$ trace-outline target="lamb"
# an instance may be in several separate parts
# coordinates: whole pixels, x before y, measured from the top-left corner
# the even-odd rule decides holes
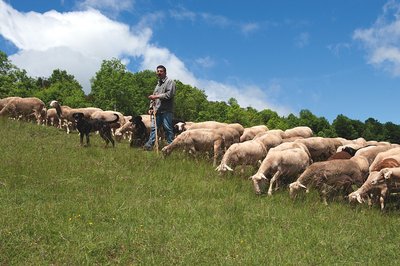
[[[176,137],[171,144],[168,145],[163,148],[162,151],[165,156],[169,155],[172,151],[178,148],[182,148],[188,151],[193,154],[195,154],[201,151],[206,152],[210,152],[210,154],[213,154],[213,166],[216,166],[218,158],[221,153],[221,149],[223,142],[222,136],[214,130],[210,129],[194,129],[185,131]]]
[[[33,114],[35,116],[38,126],[42,120],[42,111],[45,105],[39,98],[33,97],[23,98],[17,97],[8,100],[6,105],[2,109],[0,112],[0,116],[9,115],[13,117],[17,117],[21,116],[26,118]]]
[[[284,131],[284,137],[282,138],[290,138],[297,137],[308,138],[313,136],[313,132],[312,129],[306,126],[298,126]]]
[[[262,163],[256,174],[250,177],[252,180],[254,189],[256,194],[261,194],[260,184],[265,181],[267,181],[269,177],[271,177],[268,191],[268,195],[272,195],[274,184],[276,183],[275,189],[277,191],[280,177],[285,177],[288,182],[292,181],[298,177],[312,162],[309,152],[304,144],[293,144],[293,148],[283,149],[278,147],[270,149]]]
[[[352,185],[361,185],[364,180],[364,173],[363,169],[367,163],[367,159],[364,157],[354,157],[348,160],[337,160],[318,162],[312,164],[301,174],[297,180],[289,185],[290,195],[293,199],[301,189],[306,189],[307,191],[312,188],[319,190],[320,195],[324,203],[327,204],[327,200],[336,194],[340,194],[347,195],[352,189]]]
[[[249,140],[254,139],[254,137],[258,134],[262,132],[264,132],[268,131],[268,127],[264,125],[256,125],[258,126],[248,127],[250,128],[245,128],[240,138],[240,142],[243,142]]]

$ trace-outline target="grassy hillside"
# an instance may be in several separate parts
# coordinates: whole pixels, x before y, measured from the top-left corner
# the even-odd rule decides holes
[[[155,153],[130,148],[128,143],[117,143],[115,148],[104,149],[102,140],[97,136],[92,137],[92,147],[80,148],[77,133],[68,135],[56,129],[16,121],[0,120],[0,149],[2,156],[0,163],[0,265],[85,264],[166,265],[234,265],[292,264],[301,265],[338,264],[343,265],[366,264],[400,264],[398,227],[400,223],[400,211],[392,209],[382,214],[377,207],[370,209],[365,206],[350,207],[346,202],[335,202],[325,207],[314,193],[294,202],[289,199],[287,191],[278,192],[271,197],[255,196],[249,180],[236,176],[219,177],[209,161],[191,159],[176,153],[165,159]]]

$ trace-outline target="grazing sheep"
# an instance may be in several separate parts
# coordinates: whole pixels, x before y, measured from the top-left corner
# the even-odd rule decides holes
[[[362,203],[367,199],[368,201],[368,205],[371,206],[373,202],[373,199],[377,199],[379,201],[381,209],[383,210],[385,205],[385,199],[388,194],[388,187],[386,183],[382,183],[378,182],[374,184],[373,181],[378,179],[381,174],[380,170],[390,168],[395,168],[400,166],[400,157],[397,156],[397,159],[393,158],[393,154],[392,157],[381,159],[377,157],[378,162],[374,164],[372,168],[370,166],[370,173],[367,179],[360,188],[353,192],[348,195],[349,202],[359,201],[357,202]]]
[[[260,137],[259,138],[243,142],[232,144],[229,148],[225,153],[222,159],[220,164],[215,170],[221,173],[228,171],[232,171],[237,166],[242,166],[249,165],[254,167],[258,165],[259,161],[264,159],[269,149],[278,146],[282,141],[280,135],[275,133],[265,134]]]
[[[190,153],[195,154],[199,152],[208,152],[213,155],[213,166],[216,166],[218,158],[220,155],[223,142],[222,136],[214,130],[210,129],[194,129],[192,130],[188,130],[183,132],[174,139],[172,143],[166,146],[162,150],[164,157],[168,155],[174,150],[178,148],[182,148]]]
[[[308,138],[313,136],[313,132],[312,129],[306,126],[298,126],[284,131],[284,137],[282,138],[292,138],[297,137]]]
[[[298,139],[293,142],[302,143],[308,148],[314,162],[322,161],[326,161],[329,157],[335,153],[337,149],[337,147],[341,145],[341,142],[333,138],[312,137],[308,137],[310,138]]]
[[[254,167],[258,164],[258,162],[264,158],[267,154],[267,150],[263,144],[259,141],[255,140],[251,140],[241,143],[235,143],[231,145],[224,155],[219,166],[215,170],[221,173],[228,171],[234,171],[234,168],[239,165],[250,165]]]
[[[0,110],[1,110],[12,100],[16,99],[20,98],[19,99],[22,97],[7,97],[5,98],[0,99]]]
[[[254,139],[254,137],[258,134],[262,132],[264,132],[268,131],[268,127],[264,125],[260,125],[251,127],[247,128],[244,128],[244,130],[241,136],[240,137],[240,142],[244,142],[245,141]]]
[[[34,115],[36,119],[38,125],[41,124],[42,118],[42,111],[45,105],[39,98],[33,97],[23,98],[17,97],[8,100],[7,102],[0,112],[0,116],[8,115],[17,118],[21,116],[25,119],[32,115]]]
[[[363,162],[364,165],[367,164],[367,159],[363,157],[354,158],[354,157],[348,160],[337,160],[318,162],[311,164],[300,176],[297,180],[289,185],[290,195],[293,198],[300,189],[306,189],[307,191],[312,188],[316,188],[318,190],[323,201],[326,205],[328,199],[336,194],[348,195],[352,190],[352,185],[361,185],[364,180],[364,173],[360,162]]]
[[[133,130],[133,123],[130,121],[128,121],[122,126],[116,129],[115,133],[114,134],[116,141],[121,142],[123,138],[128,138],[129,141],[131,141],[132,134]]]
[[[46,119],[46,125],[51,126],[57,127],[57,129],[60,125],[60,120],[55,109],[56,108],[51,108],[47,110]]]
[[[256,194],[261,194],[260,183],[267,181],[271,177],[268,191],[268,195],[272,195],[274,184],[276,184],[275,189],[276,191],[278,189],[281,177],[285,177],[285,182],[290,182],[297,178],[312,162],[309,152],[304,144],[296,144],[297,147],[282,150],[279,146],[275,148],[270,149],[262,163],[256,174],[251,177],[254,189]]]

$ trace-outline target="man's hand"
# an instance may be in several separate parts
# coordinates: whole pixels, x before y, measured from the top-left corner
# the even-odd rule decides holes
[[[157,96],[159,95],[150,95],[149,94],[148,99],[153,100],[160,98]]]

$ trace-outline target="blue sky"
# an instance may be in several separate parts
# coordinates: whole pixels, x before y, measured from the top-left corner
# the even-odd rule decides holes
[[[204,90],[210,100],[226,101],[233,96],[242,107],[250,106],[259,110],[270,108],[284,117],[290,113],[297,115],[301,109],[307,109],[316,115],[326,117],[331,123],[338,114],[363,121],[372,116],[382,123],[389,122],[400,124],[400,113],[397,109],[400,99],[400,1],[386,0],[353,0],[321,1],[317,0],[289,1],[283,0],[207,1],[102,0],[75,1],[71,0],[34,1],[18,0],[0,0],[0,49],[6,52],[13,63],[33,77],[49,77],[53,69],[64,69],[75,76],[86,92],[90,92],[90,80],[99,69],[102,61],[117,57],[123,61],[132,72],[148,69],[154,70],[158,64],[165,64],[170,77]]]

